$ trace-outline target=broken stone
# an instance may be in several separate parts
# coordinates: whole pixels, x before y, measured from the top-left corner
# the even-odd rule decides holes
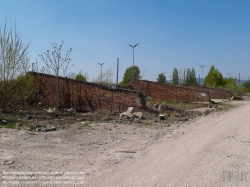
[[[154,107],[152,107],[156,109],[159,108],[159,104],[154,104]]]
[[[45,128],[40,130],[44,132],[54,131],[57,130],[55,129],[57,128],[52,126],[51,128]]]
[[[133,118],[133,114],[129,112],[124,112],[120,114],[120,118],[123,116],[130,117],[128,118]]]
[[[9,122],[5,120],[2,120],[2,124],[5,125]]]
[[[127,112],[131,113],[133,111],[133,107],[128,107]]]
[[[27,118],[29,120],[31,120],[33,118],[32,115],[28,115]]]
[[[50,107],[46,110],[45,108],[46,111],[50,113],[55,112],[55,108],[53,109],[51,109]]]
[[[74,112],[76,111],[72,108],[68,108],[70,109],[63,109],[64,111],[69,112]]]
[[[165,115],[164,114],[160,114],[159,117],[160,120],[164,120],[165,119]]]
[[[3,162],[2,160],[2,165],[9,165],[14,163],[14,161],[8,160],[4,160]]]
[[[140,120],[143,116],[143,113],[141,112],[134,112],[133,115],[134,116],[138,117]]]
[[[18,126],[24,126],[22,124],[17,122],[15,125]]]

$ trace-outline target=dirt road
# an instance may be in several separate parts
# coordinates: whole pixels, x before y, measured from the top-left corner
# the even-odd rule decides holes
[[[99,186],[114,186],[141,187],[139,186],[147,187],[158,186],[156,187],[185,186],[210,186],[250,186],[250,103],[246,102],[245,104],[235,109],[223,114],[216,113],[199,119],[190,126],[177,130],[173,137],[164,136],[162,141],[150,147],[145,157],[137,158],[135,162],[128,166],[126,163],[118,166],[110,171],[101,172],[86,185],[90,187]]]
[[[137,125],[102,123],[93,123],[89,124],[83,123],[73,124],[68,128],[52,132],[31,132],[24,130],[0,128],[0,187],[7,187],[16,186],[20,187],[43,186],[75,186],[98,187],[150,187],[154,186],[163,187],[226,186],[250,186],[250,101],[243,101],[240,106],[227,111],[219,111],[205,116],[201,116],[194,120],[179,122],[170,126],[153,127],[142,125]],[[73,183],[69,184],[65,182],[73,182],[81,179],[84,184]],[[65,184],[55,184],[55,179],[61,180]],[[14,184],[14,179],[22,183]]]

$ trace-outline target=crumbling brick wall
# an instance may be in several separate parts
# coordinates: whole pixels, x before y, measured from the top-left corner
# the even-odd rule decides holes
[[[186,88],[190,88],[202,91],[207,91],[209,94],[211,99],[227,99],[232,97],[233,96],[232,92],[225,90],[219,89],[203,86],[198,85],[186,84],[182,84],[182,86]]]
[[[150,81],[140,80],[131,80],[130,84],[133,88],[133,89],[143,93],[145,97],[149,96],[153,98],[154,100],[165,101],[171,101],[192,102],[208,102],[211,100],[207,91],[202,91],[190,88],[186,88],[179,86],[175,86],[166,84],[162,84]]]
[[[137,110],[141,108],[145,108],[146,104],[143,94],[139,92],[121,89],[119,88],[115,89],[111,89],[107,86],[91,83],[78,81],[76,80],[59,77],[58,82],[59,80],[60,104],[61,107],[69,108],[73,108],[79,111],[84,111],[105,110],[115,112],[122,112],[126,110],[130,106],[134,107],[134,110]],[[36,87],[35,100],[40,101],[46,106],[55,107],[57,102],[57,77],[50,75],[32,72],[29,72],[33,75]]]

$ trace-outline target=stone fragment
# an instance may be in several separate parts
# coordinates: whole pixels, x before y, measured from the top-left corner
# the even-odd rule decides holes
[[[143,116],[143,113],[141,112],[134,112],[133,115],[134,116],[138,117],[140,120]]]

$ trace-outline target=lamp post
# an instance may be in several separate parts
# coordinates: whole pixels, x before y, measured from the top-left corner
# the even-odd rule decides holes
[[[98,63],[101,67],[101,84],[102,82],[102,65],[105,63]]]
[[[206,65],[201,66],[203,65],[200,65],[200,66],[202,69],[202,75],[203,83],[204,85],[203,73],[203,69]]]
[[[183,82],[185,85],[185,75],[186,69],[184,67],[184,71],[183,74],[184,72]]]
[[[132,45],[128,44],[129,46],[133,48],[133,80],[134,78],[134,48],[140,44],[138,42],[136,45]]]
[[[32,72],[34,72],[34,64],[36,63],[32,63]]]

